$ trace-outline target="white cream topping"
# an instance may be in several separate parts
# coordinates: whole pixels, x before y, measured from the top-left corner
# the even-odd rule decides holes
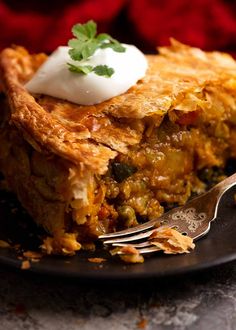
[[[59,98],[83,105],[91,105],[99,103],[126,92],[129,88],[135,85],[139,79],[143,78],[147,69],[147,60],[142,52],[132,45],[122,44],[126,48],[126,52],[115,52],[110,48],[98,49],[92,57],[87,60],[79,62],[73,61],[68,53],[69,47],[63,46],[56,49],[48,58],[38,70],[31,80],[25,86],[30,93],[44,94]],[[106,65],[114,69],[114,74],[108,78],[96,75],[93,71],[86,75],[69,71],[67,63],[71,63],[75,65],[90,65],[94,66],[101,65]]]

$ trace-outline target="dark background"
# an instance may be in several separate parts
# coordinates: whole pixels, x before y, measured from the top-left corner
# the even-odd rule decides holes
[[[216,49],[236,53],[236,1],[224,0],[73,0],[41,1],[29,0],[22,1],[16,0],[0,1],[0,49],[13,44],[22,45],[34,52],[42,51],[50,52],[60,45],[66,44],[71,35],[70,31],[73,24],[93,19],[98,23],[99,32],[108,32],[121,41],[135,44],[146,52],[154,52],[156,45],[167,45],[171,36],[182,42],[208,50]]]
[[[0,304],[1,328],[6,330],[19,329],[37,330],[42,329],[59,330],[69,329],[98,330],[110,329],[125,330],[133,329],[184,330],[234,330],[236,323],[236,263],[232,262],[200,273],[178,277],[135,283],[129,281],[113,284],[98,282],[88,284],[56,278],[47,278],[23,272],[19,274],[0,266]],[[86,21],[92,18],[98,22],[99,32],[108,31],[122,41],[134,43],[146,52],[154,51],[156,45],[166,45],[170,36],[174,37],[183,42],[209,50],[214,49],[229,51],[236,54],[236,1],[216,0],[95,0],[80,1],[66,0],[48,1],[44,0],[34,1],[9,0],[0,2],[0,49],[13,44],[23,45],[33,52],[43,51],[50,52],[60,45],[66,44],[71,35],[70,30],[73,24]]]

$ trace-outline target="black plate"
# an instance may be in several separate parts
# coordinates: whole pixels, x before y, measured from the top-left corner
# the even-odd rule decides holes
[[[43,258],[37,263],[33,263],[29,271],[37,273],[52,275],[58,275],[68,277],[74,277],[82,279],[131,279],[156,278],[166,276],[175,275],[198,270],[221,264],[236,259],[236,208],[234,198],[235,188],[233,188],[224,195],[220,204],[217,220],[213,224],[209,234],[197,242],[196,248],[192,253],[183,255],[165,255],[161,253],[156,253],[147,258],[143,264],[129,265],[124,264],[118,259],[110,257],[108,252],[101,248],[94,252],[79,252],[75,257],[62,257],[48,256]],[[19,206],[13,195],[0,192],[0,239],[9,240],[14,243],[19,243],[24,246],[26,250],[35,248],[39,243],[38,234],[38,230],[29,218]],[[0,248],[0,263],[12,266],[16,268],[20,268],[22,262],[16,257],[20,255],[13,249]],[[101,264],[95,264],[88,261],[88,257],[104,257],[108,260]]]

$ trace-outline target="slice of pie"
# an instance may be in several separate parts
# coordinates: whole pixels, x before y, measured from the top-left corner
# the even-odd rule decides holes
[[[164,205],[184,204],[193,191],[200,192],[204,190],[204,184],[198,179],[198,171],[214,167],[223,168],[227,159],[236,156],[236,62],[229,55],[217,52],[208,53],[173,41],[171,46],[160,48],[158,55],[147,56],[149,68],[145,77],[125,93],[109,100],[93,106],[82,106],[44,95],[30,95],[24,87],[47,57],[43,54],[31,55],[24,49],[20,47],[5,49],[0,55],[1,83],[3,93],[1,99],[0,168],[11,190],[15,192],[23,206],[37,223],[45,228],[49,236],[44,242],[44,249],[49,253],[58,253],[71,254],[83,245],[87,246],[101,234],[136,225],[141,222],[159,217],[164,211]]]

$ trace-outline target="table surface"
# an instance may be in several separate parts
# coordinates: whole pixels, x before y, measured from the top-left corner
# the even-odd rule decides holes
[[[24,271],[15,271],[11,269],[0,267],[0,329],[9,330],[21,329],[36,330],[40,329],[61,330],[102,330],[107,329],[111,330],[156,329],[160,330],[164,329],[219,330],[236,329],[236,261],[231,263],[188,275],[149,281],[108,282],[108,281],[87,282],[75,280],[42,276]]]

